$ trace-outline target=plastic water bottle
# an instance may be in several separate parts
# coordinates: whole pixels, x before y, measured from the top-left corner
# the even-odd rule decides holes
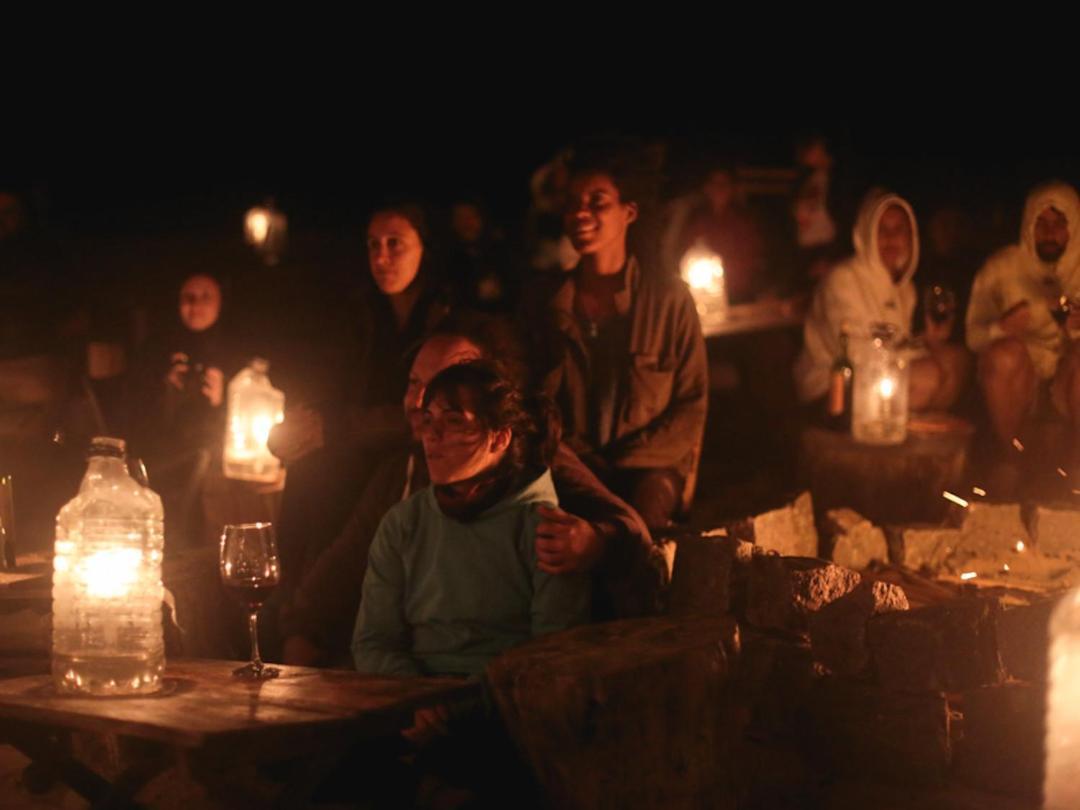
[[[160,690],[165,661],[162,622],[163,507],[159,496],[130,477],[125,458],[125,444],[121,439],[99,437],[92,440],[87,471],[75,498],[62,507],[57,516],[53,582],[53,636],[52,675],[58,691],[107,696],[151,693]]]

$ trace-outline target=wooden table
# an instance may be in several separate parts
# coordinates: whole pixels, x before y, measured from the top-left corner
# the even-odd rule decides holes
[[[796,299],[778,299],[758,301],[730,306],[721,314],[710,314],[701,318],[702,331],[705,338],[719,337],[801,326],[805,318],[804,303]]]
[[[321,780],[353,745],[409,727],[416,708],[479,695],[479,684],[456,679],[375,677],[344,670],[323,670],[282,666],[280,677],[255,683],[231,677],[237,662],[205,660],[168,661],[164,690],[157,696],[132,698],[94,698],[57,695],[47,675],[0,680],[0,737],[55,774],[97,807],[132,806],[135,795],[154,778],[174,767],[212,797],[226,797],[227,804],[258,805],[257,799],[238,795],[237,768],[299,758],[305,765],[282,786],[275,803],[284,806],[302,805]],[[104,775],[82,762],[72,753],[71,734],[85,731],[107,738],[118,764],[114,773]]]

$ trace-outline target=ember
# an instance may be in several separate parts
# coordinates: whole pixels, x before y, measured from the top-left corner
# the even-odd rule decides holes
[[[980,487],[973,487],[972,490],[973,494],[984,497],[988,494],[986,491]]]
[[[1024,452],[1024,447],[1018,438],[1013,438],[1012,445],[1020,452]]]
[[[964,508],[969,507],[969,502],[950,492],[944,491],[942,496],[946,499]]]
[[[969,572],[964,572],[960,574],[960,579],[965,581],[977,578],[977,573],[973,571],[967,571]]]

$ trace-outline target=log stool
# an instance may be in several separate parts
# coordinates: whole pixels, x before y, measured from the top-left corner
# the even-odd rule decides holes
[[[575,808],[734,807],[732,752],[739,732],[729,694],[739,634],[733,617],[688,617],[627,620],[586,626],[542,638],[502,654],[488,665],[487,677],[509,734],[525,756],[552,807]]]
[[[964,420],[943,415],[912,420],[906,441],[899,445],[882,446],[859,444],[850,435],[815,427],[804,428],[800,442],[800,473],[811,490],[818,519],[830,508],[849,507],[877,524],[942,520],[949,506],[941,492],[959,488],[963,483],[974,427]]]

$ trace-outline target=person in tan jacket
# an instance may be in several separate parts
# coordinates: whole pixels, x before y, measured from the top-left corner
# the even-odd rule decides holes
[[[1020,435],[1022,424],[1040,402],[1070,419],[1073,430],[1070,464],[1080,464],[1080,355],[1075,338],[1080,336],[1080,198],[1073,186],[1053,180],[1034,188],[1026,199],[1019,242],[999,250],[988,259],[975,278],[966,320],[968,346],[979,357],[979,380],[994,431],[1002,452],[1008,453],[1014,439]]]

